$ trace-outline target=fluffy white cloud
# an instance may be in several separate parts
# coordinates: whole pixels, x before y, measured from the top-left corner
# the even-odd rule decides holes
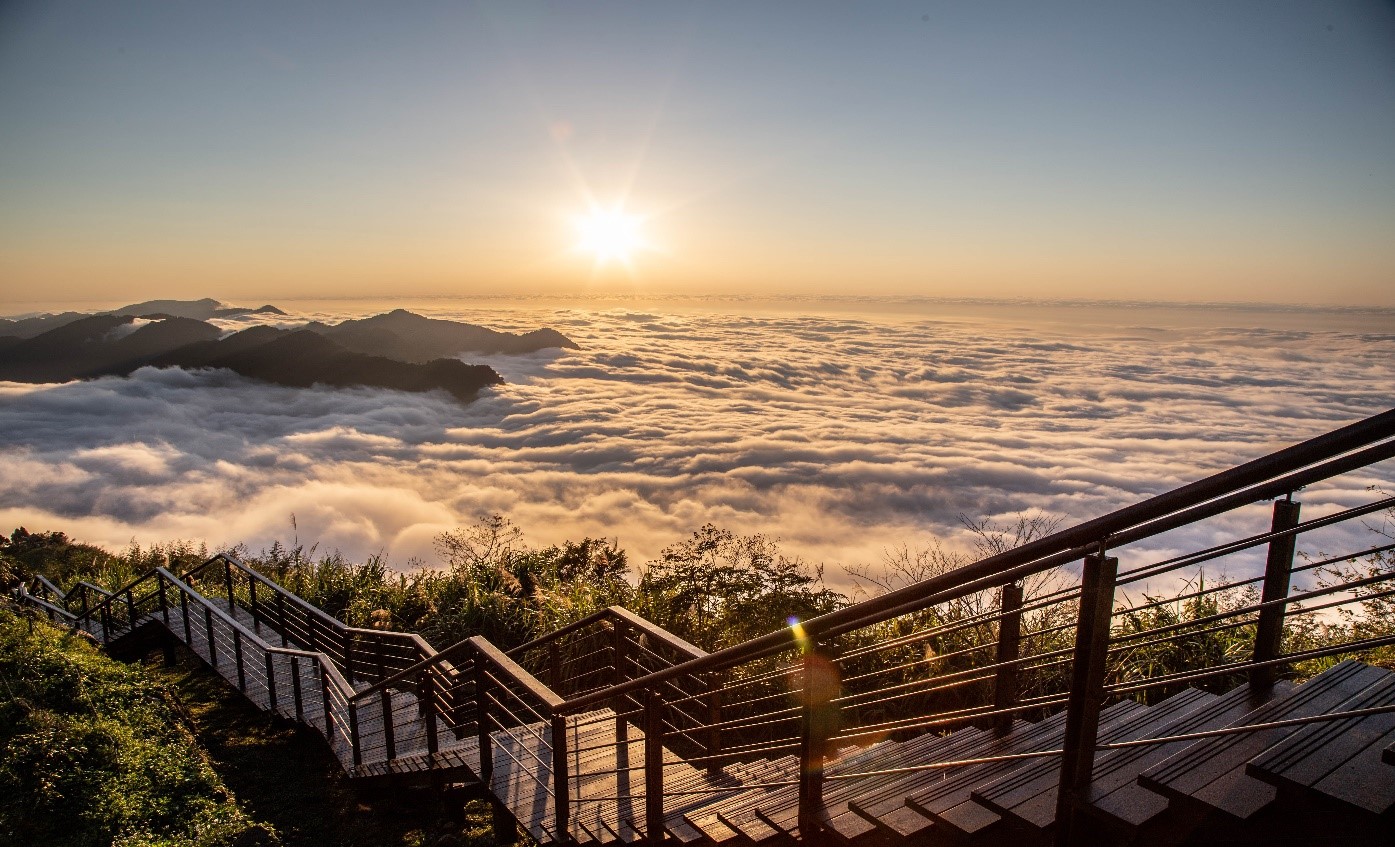
[[[641,562],[705,522],[782,537],[788,550],[830,566],[877,562],[886,548],[960,534],[957,515],[999,517],[1032,507],[1073,520],[1089,518],[1383,409],[1395,380],[1395,337],[1324,330],[1099,328],[1038,330],[989,321],[855,320],[842,316],[683,314],[522,310],[487,313],[440,310],[439,314],[512,330],[554,325],[583,349],[486,358],[509,382],[465,406],[447,397],[363,389],[293,389],[257,384],[225,372],[139,371],[133,377],[40,387],[0,383],[0,523],[66,531],[101,544],[184,538],[259,546],[290,538],[293,513],[300,538],[359,557],[385,551],[399,566],[412,556],[430,559],[432,536],[489,511],[509,514],[536,544],[589,535],[615,537]],[[1347,490],[1323,486],[1304,493],[1308,514],[1338,508],[1368,483],[1392,487],[1395,469],[1365,471]],[[1244,532],[1262,528],[1267,511],[1259,505],[1228,523]],[[1193,530],[1184,543],[1205,543],[1213,529]],[[1241,558],[1230,569],[1250,570],[1255,561]]]

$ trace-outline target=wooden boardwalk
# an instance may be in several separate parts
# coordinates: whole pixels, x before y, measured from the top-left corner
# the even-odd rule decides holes
[[[1387,714],[1110,750],[1099,755],[1087,809],[1103,831],[1130,840],[1159,820],[1216,818],[1239,824],[1279,811],[1282,797],[1345,810],[1378,828],[1395,821],[1395,769],[1381,757],[1395,742],[1395,714]],[[1019,721],[1002,736],[976,727],[846,748],[827,767],[820,833],[839,844],[878,845],[900,838],[918,843],[1049,844],[1055,821],[1060,758],[1028,755],[1060,748],[1064,714],[1036,722]],[[601,709],[566,718],[572,810],[566,837],[556,831],[552,763],[552,727],[542,720],[490,733],[492,760],[488,791],[539,844],[622,845],[645,840],[645,737],[640,727],[625,722],[625,741],[618,740],[615,712]],[[666,762],[663,825],[667,838],[684,845],[762,845],[801,839],[798,809],[798,759],[793,755],[736,762],[710,772],[661,747]],[[1347,661],[1302,685],[1279,684],[1263,695],[1242,686],[1221,697],[1189,688],[1152,707],[1122,700],[1101,713],[1100,741],[1105,744],[1247,726],[1314,714],[1395,705],[1395,673]],[[324,731],[323,685],[310,663],[271,653],[270,680],[265,662],[245,662],[239,675],[232,628],[215,623],[210,645],[207,620],[191,614],[188,639],[181,609],[153,616],[255,704]],[[326,737],[352,777],[379,778],[440,771],[468,781],[481,774],[478,738],[443,733],[435,753],[428,752],[416,695],[398,690],[393,696],[395,747],[391,760],[382,746],[366,745],[356,766],[346,733],[332,728]],[[247,610],[224,601],[218,606],[249,632],[279,646],[280,634],[253,619]],[[368,712],[358,730],[364,738],[379,732],[381,719]],[[956,767],[932,768],[933,763],[975,760]]]

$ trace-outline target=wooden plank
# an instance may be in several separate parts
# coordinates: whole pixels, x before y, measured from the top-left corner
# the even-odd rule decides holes
[[[859,750],[855,749],[828,766],[828,776],[845,775],[911,766],[925,759],[933,750],[947,743],[947,737],[927,733],[904,742],[884,741]],[[834,779],[825,783],[823,795],[825,813],[845,810],[847,801],[877,793],[879,786],[895,779],[894,774],[852,779]],[[778,794],[758,805],[753,812],[787,837],[800,838],[798,823],[798,789],[782,789]]]
[[[847,808],[830,815],[824,830],[836,840],[850,842],[859,840],[877,831],[876,814],[886,814],[904,805],[904,790],[927,783],[943,775],[938,771],[923,771],[889,777],[886,781],[879,780],[867,794],[856,801],[849,801]],[[983,749],[993,743],[993,735],[973,727],[967,727],[947,736],[940,737],[942,742],[925,751],[921,764],[937,761],[948,761],[979,755]],[[1035,725],[1021,721],[1008,737]]]
[[[906,797],[905,804],[944,827],[950,823],[945,816],[949,811],[970,800],[973,788],[1022,766],[1019,760],[978,764],[955,769],[940,780]],[[1008,745],[1008,753],[1029,752],[1058,748],[1065,732],[1065,713],[1061,713],[1062,725],[1038,734],[1032,741],[1017,745]],[[1103,731],[1136,714],[1146,711],[1146,707],[1130,700],[1113,704],[1100,711],[1098,722]],[[995,811],[989,816],[977,814],[977,820],[961,811],[955,816],[964,826],[975,825],[983,829],[996,823],[1000,818]]]
[[[1395,741],[1395,712],[1316,723],[1301,729],[1247,763],[1246,771],[1249,775],[1283,788],[1298,791],[1308,791],[1380,816],[1395,807],[1395,774],[1380,760],[1383,748]],[[1334,712],[1367,709],[1395,704],[1395,674],[1387,674],[1383,679],[1333,708]]]
[[[1247,820],[1274,801],[1277,795],[1276,787],[1246,774],[1245,767],[1250,759],[1294,733],[1294,728],[1282,727],[1200,740],[1139,775],[1140,784],[1175,801],[1217,810],[1240,820]],[[1297,688],[1288,696],[1272,701],[1243,717],[1236,723],[1244,725],[1316,715],[1328,711],[1384,676],[1387,672],[1348,660],[1335,666]]]
[[[1049,830],[1055,822],[1060,775],[1060,761],[1053,758],[1031,761],[997,779],[976,787],[970,796],[974,802],[1041,831]],[[1114,742],[1148,737],[1169,724],[1210,704],[1219,698],[1200,690],[1188,688],[1159,703],[1129,715],[1120,721],[1100,726],[1101,742]],[[994,822],[970,808],[956,807],[944,813],[944,820],[965,834],[976,833]],[[1097,756],[1096,768],[1103,766],[1105,755]]]
[[[1181,741],[1153,746],[1132,748],[1106,752],[1097,759],[1092,785],[1088,793],[1086,811],[1103,822],[1131,832],[1166,811],[1169,801],[1157,793],[1147,790],[1136,782],[1138,773],[1186,748],[1191,742]],[[1266,692],[1243,686],[1233,690],[1197,710],[1187,714],[1159,729],[1155,735],[1162,736],[1204,731],[1228,726],[1271,699],[1285,695],[1293,690],[1293,683],[1282,681]]]
[[[736,784],[717,794],[680,798],[666,810],[666,830],[683,843],[691,843],[708,837],[696,821],[703,817],[716,832],[713,841],[719,843],[735,838],[736,834],[717,819],[715,811],[718,807],[748,792],[743,786],[758,782],[785,779],[790,775],[791,763],[760,759],[749,762],[728,764],[723,770],[734,777]]]

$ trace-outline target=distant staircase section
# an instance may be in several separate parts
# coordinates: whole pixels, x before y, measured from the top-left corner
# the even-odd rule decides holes
[[[620,607],[605,609],[511,650],[474,636],[438,652],[414,634],[349,627],[224,553],[181,575],[160,567],[115,592],[84,582],[64,590],[40,577],[18,591],[18,600],[118,651],[177,641],[187,646],[260,708],[316,729],[354,779],[473,784],[539,844],[756,845],[797,842],[879,846],[904,838],[915,844],[1390,844],[1395,833],[1395,674],[1348,657],[1389,655],[1395,634],[1341,625],[1337,613],[1395,597],[1395,540],[1377,533],[1395,498],[1371,495],[1372,467],[1395,456],[1394,410],[938,577],[710,654]],[[1227,566],[1263,575],[1226,584],[1213,577]],[[1317,640],[1304,634],[1324,627],[1346,638]],[[1292,498],[1306,489],[1311,515]]]

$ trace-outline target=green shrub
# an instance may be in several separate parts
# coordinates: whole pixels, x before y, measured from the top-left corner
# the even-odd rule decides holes
[[[0,709],[0,844],[76,847],[163,845],[180,846],[277,844],[274,831],[249,819],[232,799],[172,707],[166,691],[148,679],[142,670],[105,658],[82,639],[0,607],[0,680],[5,692]]]

